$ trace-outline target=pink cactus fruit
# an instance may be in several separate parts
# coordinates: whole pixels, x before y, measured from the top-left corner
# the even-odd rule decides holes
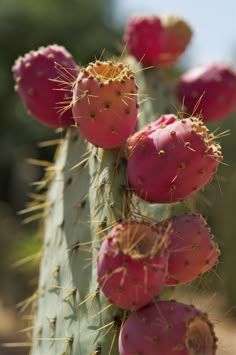
[[[95,145],[106,149],[110,149],[118,147],[124,143],[133,132],[137,123],[137,86],[135,81],[134,74],[127,65],[110,61],[106,62],[96,61],[95,63],[91,63],[85,68],[81,69],[75,84],[73,92],[73,96],[72,109],[74,118],[82,135],[90,142]]]
[[[138,142],[152,133],[159,127],[165,127],[165,126],[170,124],[177,120],[177,118],[175,115],[171,114],[167,114],[163,115],[157,120],[147,125],[143,128],[128,138],[127,143],[128,147],[130,147],[130,149],[135,146],[137,142]]]
[[[124,40],[127,46],[128,51],[139,61],[146,66],[150,65],[162,67],[168,67],[174,64],[185,50],[191,39],[192,35],[192,31],[189,25],[182,19],[174,15],[168,15],[161,17],[154,15],[146,15],[142,16],[135,16],[131,17],[127,24],[124,37]]]
[[[176,121],[167,125],[161,125],[154,131],[149,134],[150,128],[148,128],[147,136],[142,132],[142,139],[137,140],[134,145],[132,139],[130,139],[129,154],[127,166],[127,175],[131,190],[144,200],[154,203],[168,203],[180,201],[204,187],[212,178],[222,158],[220,145],[215,142],[215,138],[213,134],[209,134],[208,130],[198,118],[193,117]]]
[[[165,355],[216,355],[217,339],[215,335],[213,327],[206,314],[197,309],[193,306],[173,301],[160,301],[149,305],[131,314],[126,321],[121,329],[119,336],[119,351],[120,355],[152,355],[156,354]]]
[[[161,50],[156,62],[156,65],[160,67],[169,67],[176,63],[176,62],[186,49],[192,37],[192,30],[188,23],[184,20],[175,15],[170,15],[162,16],[161,21],[163,29],[161,36]]]
[[[161,39],[160,35],[163,31],[161,20],[158,16],[154,15],[139,16],[137,15],[130,18],[126,26],[124,37],[125,42],[129,53],[133,55],[136,59],[146,66],[150,65],[154,65],[160,53],[161,43]]]
[[[74,123],[72,115],[71,109],[59,111],[61,107],[65,107],[71,100],[72,94],[72,83],[76,78],[78,71],[77,66],[70,53],[62,46],[54,44],[46,47],[41,47],[36,51],[32,51],[28,53],[23,57],[19,57],[16,61],[12,69],[16,84],[15,88],[27,108],[33,117],[45,125],[52,127],[67,127]]]
[[[163,233],[165,233],[165,228],[168,228],[169,246],[168,246],[170,255],[169,256],[168,270],[167,285],[169,286],[183,284],[187,283],[195,279],[211,269],[218,262],[219,252],[218,245],[213,240],[213,236],[206,222],[202,216],[186,213],[181,215],[175,216],[159,223],[159,227],[163,226]]]
[[[236,73],[228,64],[222,63],[215,63],[213,64],[203,65],[189,70],[182,75],[177,83],[176,92],[180,102],[185,106],[188,114],[200,115],[205,121],[214,121],[221,120],[225,118],[236,109]]]
[[[167,251],[167,240],[165,236],[160,234],[158,228],[148,223],[133,221],[128,221],[119,224],[114,227],[103,242],[100,249],[97,261],[97,266],[98,282],[102,290],[111,303],[121,308],[129,310],[136,310],[149,303],[155,297],[159,295],[165,284],[167,273],[168,256]]]

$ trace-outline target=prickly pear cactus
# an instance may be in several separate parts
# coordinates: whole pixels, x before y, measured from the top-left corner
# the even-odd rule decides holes
[[[18,60],[13,70],[16,81],[16,88],[26,105],[28,94],[32,105],[45,105],[41,88],[46,96],[53,90],[60,93],[60,102],[54,97],[61,113],[73,118],[77,126],[69,127],[57,149],[54,167],[50,171],[50,184],[47,195],[44,243],[33,329],[32,355],[96,355],[137,354],[152,355],[154,350],[165,349],[171,354],[178,350],[180,355],[201,354],[214,355],[218,343],[213,328],[206,315],[195,309],[192,315],[181,328],[181,333],[175,329],[181,321],[179,314],[169,316],[169,324],[157,332],[165,333],[165,341],[160,348],[156,345],[151,346],[140,330],[139,342],[130,343],[124,331],[136,316],[134,310],[141,314],[154,307],[156,311],[149,314],[150,322],[160,322],[166,318],[165,313],[172,314],[176,308],[185,306],[167,302],[164,311],[159,300],[161,290],[165,287],[186,283],[212,268],[217,262],[219,251],[203,218],[187,213],[173,219],[173,214],[186,212],[189,204],[182,201],[209,182],[222,159],[220,147],[199,118],[192,117],[185,119],[180,115],[182,108],[176,99],[166,73],[156,66],[168,66],[182,53],[191,37],[191,31],[181,19],[173,17],[167,21],[156,19],[160,32],[152,68],[144,68],[135,59],[142,61],[142,43],[137,45],[139,59],[127,55],[122,62],[114,61],[90,63],[86,68],[66,67],[63,58],[70,56],[63,48],[61,63],[57,64],[60,76],[55,78],[55,68],[52,62],[58,46],[50,46],[50,57],[44,48]],[[118,282],[116,297],[125,297],[124,280],[129,270],[129,264],[133,267],[134,276],[129,295],[131,302],[128,307],[119,308],[111,298],[105,297],[104,293],[109,294],[109,286],[103,294],[105,280],[109,279],[111,289],[114,283],[111,274]],[[126,260],[121,265],[107,270],[99,277],[97,270],[109,254],[109,247],[103,254],[99,254],[101,243],[113,238],[112,242],[105,245],[115,245],[113,257],[119,256],[116,260]],[[137,260],[143,277],[142,292],[147,302],[140,301],[140,307],[132,303],[132,291],[138,290],[140,279],[134,266]],[[152,26],[147,30],[152,32],[153,19],[146,21],[145,17],[131,22],[131,28],[141,29],[142,39],[146,26]],[[161,280],[161,285],[153,295],[149,276],[160,271],[164,273],[157,280]],[[150,174],[147,189],[137,174],[134,185],[131,178],[136,168],[141,166],[141,174]],[[169,195],[158,199],[152,198],[156,192],[165,191],[167,185]],[[191,187],[187,193],[177,195],[179,190],[187,188],[193,177],[196,188]],[[135,151],[138,158],[132,169],[127,167]],[[44,76],[45,62],[47,70],[47,78],[53,79],[47,87],[47,81],[39,82]],[[53,126],[60,126],[60,116],[55,111]],[[151,180],[154,171],[160,184],[155,186]],[[37,109],[37,119],[50,125],[41,115]],[[156,265],[154,261],[164,259],[165,266]],[[208,338],[198,335],[204,333],[204,328],[209,330]],[[158,337],[152,335],[152,343],[158,343]],[[151,229],[152,237],[142,232]],[[127,351],[121,346],[124,342],[129,345]],[[159,258],[160,244],[165,246]],[[33,86],[38,75],[37,91]],[[128,232],[121,237],[124,225]],[[166,331],[174,330],[173,334],[167,336]],[[179,41],[178,48],[174,44],[176,37]],[[204,255],[203,250],[207,244],[208,251]],[[176,198],[171,198],[176,188]],[[136,128],[139,132],[130,136]],[[147,148],[150,154],[142,154]],[[175,277],[175,282],[170,282],[171,277]],[[132,335],[132,326],[127,329]],[[157,39],[152,38],[154,46]],[[153,238],[156,232],[159,238]],[[148,337],[150,331],[145,328]],[[181,40],[182,31],[185,37]]]
[[[32,354],[118,354],[117,341],[120,326],[124,320],[124,312],[112,306],[99,289],[97,282],[96,262],[100,243],[106,232],[118,221],[128,218],[131,213],[131,195],[129,191],[126,174],[126,162],[123,149],[105,150],[93,146],[85,141],[76,128],[70,128],[57,151],[54,172],[54,177],[48,192],[48,200],[49,204],[45,226],[45,232],[44,251],[41,266],[37,305],[33,336],[34,342]],[[158,220],[166,207],[159,205],[151,207],[154,211]],[[141,125],[146,123],[142,117]],[[164,99],[161,104],[165,105]]]
[[[49,208],[45,228],[45,245],[41,268],[34,336],[35,340],[33,348],[33,354],[45,354],[49,353],[62,354],[91,354],[101,353],[108,354],[112,345],[112,340],[115,335],[115,323],[119,321],[120,316],[118,311],[109,307],[109,303],[99,291],[96,279],[96,259],[99,246],[99,237],[105,229],[117,220],[125,217],[126,194],[125,190],[126,182],[122,160],[119,161],[118,152],[105,152],[88,145],[78,133],[77,129],[73,128],[68,131],[64,141],[58,149],[58,154],[55,166],[55,175],[48,193]]]

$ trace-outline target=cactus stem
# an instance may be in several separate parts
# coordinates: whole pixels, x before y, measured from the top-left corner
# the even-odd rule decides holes
[[[96,291],[98,290],[95,291],[86,297],[84,297],[86,298],[75,307],[78,308],[88,301],[88,300],[92,298],[93,299],[98,295],[99,291],[100,290]]]
[[[107,310],[107,309],[112,307],[112,304],[108,303],[110,304],[107,305],[98,312],[91,317],[89,318],[92,319],[96,317],[102,313]]]

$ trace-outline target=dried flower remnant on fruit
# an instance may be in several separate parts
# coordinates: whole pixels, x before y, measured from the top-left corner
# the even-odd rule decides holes
[[[189,355],[212,355],[216,351],[216,347],[217,339],[214,333],[213,327],[211,323],[207,319],[204,315],[199,317],[194,318],[189,322],[186,334],[185,335],[185,341],[188,352]]]

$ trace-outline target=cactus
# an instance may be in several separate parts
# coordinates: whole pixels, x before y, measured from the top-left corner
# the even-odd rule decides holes
[[[143,353],[136,345],[134,350],[123,350],[123,345],[118,348],[118,341],[123,344],[126,338],[125,331],[133,332],[130,319],[138,319],[140,313],[148,311],[150,316],[163,307],[164,316],[179,327],[171,342],[165,332],[161,353],[172,343],[183,354],[199,355],[202,349],[209,355],[215,354],[216,340],[212,326],[205,315],[191,306],[159,300],[160,293],[164,286],[171,286],[170,276],[175,277],[173,266],[178,260],[174,258],[177,239],[172,231],[179,217],[173,218],[174,213],[182,213],[186,207],[181,201],[210,181],[222,158],[219,144],[198,118],[193,117],[179,120],[172,112],[178,104],[165,73],[156,67],[142,71],[141,64],[128,55],[123,60],[91,63],[85,68],[79,68],[77,77],[64,75],[70,68],[58,66],[61,79],[56,75],[52,83],[66,85],[70,101],[60,102],[62,115],[69,111],[73,113],[75,125],[68,128],[56,151],[54,167],[45,173],[46,182],[50,182],[47,195],[44,244],[33,327],[32,355],[50,354],[63,355],[97,355],[136,354],[151,355],[159,347],[150,347],[145,338]],[[211,250],[204,257],[211,260],[198,268],[190,278],[186,274],[183,278],[186,283],[213,267],[218,256],[218,249],[212,241],[209,231],[205,230],[200,219],[200,228],[206,238],[199,240]],[[144,190],[139,191],[131,179],[137,168],[149,181]],[[179,36],[180,32],[172,31],[182,21],[169,18],[168,43],[173,44],[171,36]],[[194,226],[195,217],[190,217],[191,225],[184,225],[184,234],[194,229],[190,240],[199,241]],[[208,334],[208,344],[202,344],[200,336],[203,331]],[[147,155],[142,157],[145,142],[152,145]],[[151,156],[155,161],[151,167],[146,165]],[[181,317],[186,310],[185,325]],[[17,65],[13,69],[17,81]],[[173,189],[181,180],[180,189]],[[29,110],[28,101],[21,96]],[[136,127],[138,132],[129,137]],[[183,38],[184,48],[188,42]],[[182,249],[184,241],[179,241]],[[138,157],[134,163],[135,153]],[[169,159],[165,154],[170,153]]]
[[[41,264],[37,306],[33,336],[34,342],[32,351],[33,355],[52,353],[53,354],[118,354],[118,347],[117,343],[119,327],[124,319],[124,312],[111,305],[99,288],[97,281],[96,264],[99,246],[105,232],[116,223],[131,216],[132,199],[126,176],[126,163],[124,147],[110,150],[105,150],[93,146],[85,141],[77,129],[72,127],[68,131],[57,151],[53,178],[48,193],[48,217],[45,223],[45,230],[44,253]],[[162,207],[158,206],[162,214]],[[156,219],[161,217],[156,214]],[[154,208],[157,213],[158,208]]]
[[[38,309],[36,316],[33,338],[40,340],[35,340],[32,352],[34,354],[108,354],[112,346],[113,328],[108,334],[105,325],[119,322],[119,312],[109,306],[109,303],[99,291],[97,283],[96,267],[97,249],[99,245],[99,236],[103,230],[119,219],[123,219],[128,212],[123,208],[128,197],[125,190],[126,182],[123,162],[119,155],[119,151],[104,151],[88,145],[78,133],[77,129],[72,128],[68,132],[62,145],[59,149],[57,161],[55,165],[55,177],[48,194],[48,200],[50,204],[45,230],[45,248],[42,263],[38,294]],[[101,311],[107,307],[107,311]]]

